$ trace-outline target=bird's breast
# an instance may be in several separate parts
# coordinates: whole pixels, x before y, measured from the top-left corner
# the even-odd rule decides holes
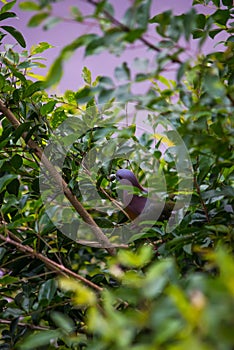
[[[147,200],[147,198],[142,196],[134,195],[128,193],[124,193],[123,201],[125,208],[124,208],[127,213],[132,220],[134,219],[142,213],[145,207]]]

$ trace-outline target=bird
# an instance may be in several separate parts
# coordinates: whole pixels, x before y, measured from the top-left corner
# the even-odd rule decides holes
[[[147,201],[147,191],[141,186],[133,172],[127,169],[119,169],[116,173],[116,180],[120,182],[121,185],[125,185],[130,186],[129,190],[125,189],[123,191],[123,198],[124,209],[128,215],[131,220],[133,220],[141,214],[144,209],[145,206]],[[138,194],[134,194],[132,190],[133,190],[133,186],[134,187],[140,190]]]
[[[149,196],[149,192],[144,188],[142,187],[134,173],[128,169],[118,169],[115,175],[116,180],[120,182],[120,184],[126,186],[123,190],[123,195],[122,199],[124,207],[124,210],[128,215],[131,220],[139,219],[141,220],[147,220],[162,221],[168,219],[171,215],[176,202],[170,201],[172,200],[166,202],[157,196],[153,198]],[[129,188],[126,187],[129,186]]]

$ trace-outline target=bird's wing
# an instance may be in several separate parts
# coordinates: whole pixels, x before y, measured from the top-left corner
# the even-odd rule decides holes
[[[147,202],[147,198],[142,196],[134,195],[133,195],[131,200],[128,203],[124,201],[124,204],[126,204],[125,210],[126,210],[132,220],[134,219],[142,213],[144,209]]]

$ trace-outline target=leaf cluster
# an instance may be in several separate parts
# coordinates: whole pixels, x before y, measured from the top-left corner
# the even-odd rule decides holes
[[[233,76],[233,10],[231,1],[194,1],[192,10],[176,17],[170,10],[150,17],[150,0],[136,0],[126,11],[122,19],[116,18],[114,6],[110,2],[87,0],[93,11],[87,16],[77,7],[71,7],[71,16],[78,26],[90,20],[99,25],[100,32],[82,35],[65,47],[51,66],[47,78],[34,75],[33,68],[44,68],[41,55],[53,46],[45,42],[37,44],[28,52],[22,35],[12,27],[2,25],[1,41],[6,45],[1,53],[0,94],[1,125],[0,130],[0,252],[1,274],[0,307],[1,349],[133,349],[223,349],[231,350],[233,346],[233,277],[234,273],[233,250],[233,109],[234,103]],[[148,230],[142,230],[128,240],[128,248],[117,248],[117,254],[111,257],[105,249],[79,244],[72,229],[82,221],[82,215],[68,209],[67,202],[60,198],[59,186],[47,170],[43,174],[38,151],[54,147],[48,158],[52,165],[62,164],[61,174],[68,188],[98,226],[105,232],[129,222],[118,201],[118,186],[110,180],[110,174],[121,168],[129,168],[137,174],[140,182],[145,186],[149,183],[166,198],[181,196],[177,163],[182,170],[187,155],[178,139],[178,133],[186,147],[190,160],[193,188],[188,189],[191,200],[183,220],[175,229],[168,231],[166,221],[159,222]],[[94,79],[88,67],[83,67],[84,86],[76,91],[67,91],[61,96],[49,95],[46,88],[59,82],[65,61],[79,48],[84,47],[86,56],[106,52],[118,55],[139,41],[152,55],[152,59],[135,57],[134,67],[124,61],[115,68],[114,77],[100,76]],[[30,26],[44,25],[48,29],[64,20],[52,17],[53,1],[21,2],[22,9],[36,12],[29,22]],[[139,119],[135,115],[130,123],[127,107],[131,102],[135,103],[137,111],[147,110],[146,120],[155,132],[137,134]],[[202,51],[208,37],[215,39],[219,33],[225,33],[223,47],[205,55]],[[15,17],[13,0],[3,6],[0,13],[0,22]],[[214,10],[209,16],[196,11],[197,4],[206,6],[212,4]],[[7,44],[9,34],[24,48],[22,52]],[[191,58],[188,49],[192,39],[197,41],[198,53]],[[173,125],[163,135],[156,129],[160,121],[160,126]],[[154,29],[156,37],[152,43],[146,33],[149,27]],[[55,213],[59,206],[59,221],[52,221],[47,212]],[[136,92],[133,87],[147,84],[147,93]],[[41,191],[43,181],[44,191],[50,199],[49,206],[45,205]],[[172,68],[176,71],[174,80],[167,78],[165,73]],[[108,204],[119,204],[116,210],[103,210]],[[51,186],[58,188],[51,194]],[[119,122],[124,122],[124,127],[119,127]],[[64,227],[70,235],[63,234]]]

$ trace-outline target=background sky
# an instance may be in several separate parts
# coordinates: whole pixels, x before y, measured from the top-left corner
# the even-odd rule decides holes
[[[66,63],[64,67],[63,77],[59,85],[56,90],[61,93],[68,89],[77,91],[83,84],[82,73],[82,69],[85,65],[90,69],[94,78],[98,75],[104,75],[113,76],[114,68],[125,61],[131,66],[135,57],[148,57],[149,59],[153,57],[152,53],[146,48],[136,44],[134,48],[132,47],[118,57],[113,56],[107,52],[97,55],[85,58],[82,49],[77,50],[73,56]],[[67,44],[77,37],[86,33],[97,32],[98,28],[89,24],[82,24],[67,20],[51,29],[46,31],[41,27],[31,28],[27,27],[27,23],[34,13],[30,12],[21,11],[18,6],[21,1],[18,1],[13,10],[17,13],[18,19],[8,19],[4,24],[15,26],[24,36],[27,43],[28,51],[32,45],[45,41],[55,47],[42,54],[47,59],[46,63],[48,67],[58,55],[61,49]],[[176,14],[180,14],[189,10],[192,6],[192,0],[152,0],[151,12],[151,16],[170,9]],[[53,5],[53,15],[68,19],[69,17],[69,10],[71,6],[78,6],[82,13],[88,14],[93,12],[93,7],[85,2],[85,0],[64,0]],[[115,15],[119,20],[127,8],[131,5],[132,1],[126,0],[112,0],[115,10]],[[152,25],[152,28],[149,33],[151,42],[154,42],[158,39]],[[211,51],[215,44],[211,39],[206,45],[205,52]],[[188,54],[193,55],[196,49],[195,42],[188,49]],[[210,11],[209,7],[205,8],[202,6],[196,6],[197,10],[206,13]],[[47,70],[42,68],[38,73],[45,75]],[[216,38],[216,42],[222,38]]]

